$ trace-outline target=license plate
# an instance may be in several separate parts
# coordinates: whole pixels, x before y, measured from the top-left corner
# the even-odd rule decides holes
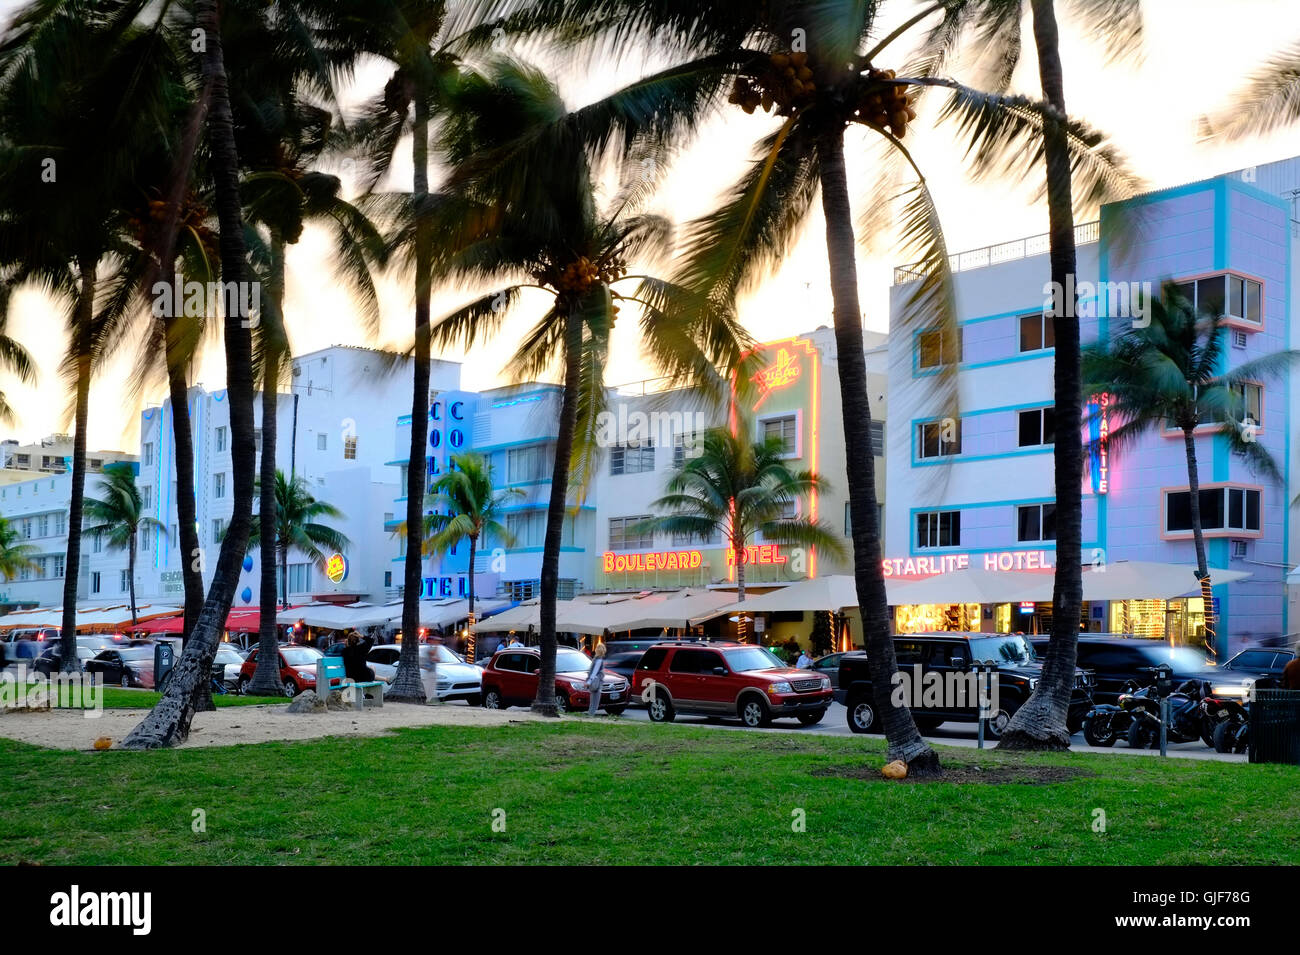
[[[621,698],[621,693],[615,692],[610,694],[610,698],[613,700],[617,700]]]

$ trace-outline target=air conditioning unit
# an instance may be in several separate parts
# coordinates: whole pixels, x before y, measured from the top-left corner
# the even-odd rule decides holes
[[[1231,559],[1245,559],[1247,555],[1247,540],[1231,540]]]
[[[1233,330],[1232,337],[1232,346],[1235,348],[1244,349],[1247,344],[1247,333],[1243,330]]]
[[[292,370],[292,375],[296,378],[301,376],[302,372],[301,364],[294,364]]]

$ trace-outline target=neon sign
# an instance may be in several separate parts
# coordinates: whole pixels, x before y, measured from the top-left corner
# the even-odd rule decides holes
[[[887,558],[882,561],[883,576],[888,577],[903,577],[926,576],[955,572],[967,569],[971,566],[971,554],[947,554],[933,557],[926,556],[911,558]],[[982,554],[982,569],[993,571],[1032,570],[1048,570],[1054,567],[1048,551],[1007,551]]]
[[[754,411],[763,404],[772,391],[789,386],[799,379],[801,372],[801,367],[797,356],[785,348],[779,348],[774,362],[754,375],[752,379],[758,387],[760,397],[754,406]]]
[[[334,583],[340,583],[348,576],[349,564],[346,557],[340,553],[334,553],[327,560],[325,566],[325,575]]]
[[[752,545],[745,548],[742,557],[742,564],[782,564],[786,563],[787,558],[780,554],[778,545],[769,544],[765,545]],[[726,554],[726,561],[729,567],[735,565],[735,553],[734,549],[727,549]]]
[[[1099,495],[1107,495],[1109,487],[1109,466],[1108,445],[1110,429],[1109,412],[1112,397],[1107,393],[1091,395],[1088,402],[1089,446],[1089,456],[1092,492]]]
[[[604,573],[619,572],[648,572],[660,570],[696,570],[702,565],[703,559],[702,551],[694,550],[627,554],[616,554],[612,552],[606,552],[601,556]]]

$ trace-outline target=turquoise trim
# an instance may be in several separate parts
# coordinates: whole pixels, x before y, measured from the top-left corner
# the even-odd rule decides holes
[[[1214,181],[1214,238],[1213,271],[1221,271],[1228,268],[1228,221],[1229,217],[1228,188],[1226,180],[1221,177]]]
[[[518,441],[482,446],[474,446],[473,450],[479,453],[486,453],[516,447],[535,445],[543,445],[556,440],[557,435],[544,435]]]
[[[954,455],[935,458],[918,459],[914,457],[912,467],[919,467],[967,463],[981,461],[1016,458],[1038,454],[1052,453],[1054,445],[1042,445],[1019,450],[1014,452],[1004,452],[981,455]]]
[[[1236,175],[1227,175],[1220,178],[1226,181],[1227,190],[1237,192],[1270,205],[1290,215],[1291,206],[1278,196],[1263,190],[1246,182]]]
[[[1285,345],[1287,349],[1292,348],[1291,335],[1291,317],[1289,313],[1292,279],[1292,263],[1293,245],[1291,229],[1287,227],[1286,232],[1286,267],[1285,290],[1282,298],[1283,304],[1284,326],[1286,330]],[[1290,545],[1289,540],[1290,520],[1289,507],[1284,507],[1283,534],[1283,542],[1284,584],[1286,573],[1290,568]],[[1291,427],[1285,428],[1284,448],[1285,459],[1284,470],[1284,495],[1289,496],[1290,482],[1291,446]],[[1290,633],[1289,620],[1289,602],[1284,595],[1282,601],[1282,633]],[[1287,407],[1291,408],[1291,375],[1287,375],[1285,386]],[[1288,227],[1290,215],[1289,208],[1283,203],[1282,208],[1287,211]]]
[[[412,417],[409,413],[398,417],[397,419],[397,423],[399,426],[404,425],[410,425],[412,421]]]
[[[1007,358],[990,360],[981,362],[962,362],[957,365],[959,370],[971,370],[1027,361],[1054,358],[1055,348],[1020,353]],[[913,351],[913,379],[935,375],[939,373],[939,369],[933,369],[919,370],[919,355],[914,344]]]

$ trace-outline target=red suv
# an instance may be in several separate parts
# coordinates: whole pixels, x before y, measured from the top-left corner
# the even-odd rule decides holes
[[[632,692],[646,702],[651,721],[670,722],[678,712],[719,716],[738,716],[748,727],[766,726],[773,718],[796,717],[804,726],[820,722],[834,697],[830,679],[810,671],[788,667],[766,649],[752,645],[724,642],[720,643],[669,643],[656,645],[646,650],[634,673]]]
[[[536,697],[541,654],[534,648],[515,647],[499,649],[484,669],[482,675],[482,704],[485,708],[498,709],[513,705],[530,705]],[[556,670],[555,693],[557,709],[586,709],[591,699],[586,685],[592,661],[583,652],[567,647],[558,647],[556,651]],[[609,715],[617,715],[625,710],[630,695],[627,680],[612,671],[606,671],[602,683],[602,706]]]
[[[284,695],[291,698],[308,689],[316,690],[316,663],[323,655],[315,648],[297,645],[279,645],[279,670]],[[246,659],[240,669],[239,682],[240,691],[243,692],[254,677],[259,648],[255,647]],[[331,680],[332,687],[343,682],[337,678]]]

